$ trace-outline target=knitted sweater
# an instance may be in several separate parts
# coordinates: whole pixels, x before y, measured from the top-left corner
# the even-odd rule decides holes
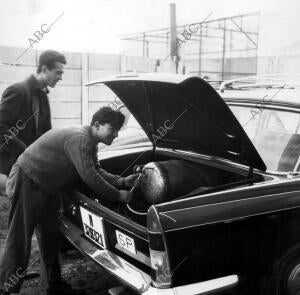
[[[114,201],[118,201],[120,197],[119,190],[115,187],[122,187],[123,178],[117,175],[110,174],[100,167],[99,163],[96,156],[96,144],[94,144],[90,125],[82,127],[71,127],[60,129],[53,129],[47,132],[32,144],[19,156],[18,161],[24,173],[36,183],[49,192],[55,192],[61,189],[69,186],[77,180],[78,176],[94,191],[108,200]]]

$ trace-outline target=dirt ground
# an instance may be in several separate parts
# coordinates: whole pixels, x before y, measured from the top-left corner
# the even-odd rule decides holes
[[[94,295],[107,295],[109,288],[120,285],[117,280],[112,277],[105,271],[100,268],[93,262],[89,261],[79,253],[74,250],[61,255],[60,259],[62,268],[62,277],[75,289],[85,291],[81,294]],[[7,221],[9,206],[8,198],[0,196],[0,261],[3,253],[4,242],[7,231]],[[38,276],[37,278],[25,281],[20,292],[21,295],[44,295],[42,279]],[[32,247],[30,264],[32,264],[28,269],[29,272],[40,272],[39,260],[36,260],[38,256],[38,248],[36,239],[34,236],[32,243]]]

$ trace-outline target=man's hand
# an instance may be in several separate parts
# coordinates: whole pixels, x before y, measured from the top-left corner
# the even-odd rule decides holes
[[[120,190],[119,193],[120,191],[120,202],[125,203],[129,203],[132,198],[132,192],[124,190]]]
[[[134,186],[139,176],[139,174],[137,173],[135,174],[133,174],[128,176],[124,178],[124,183],[125,187],[130,189],[131,188]]]

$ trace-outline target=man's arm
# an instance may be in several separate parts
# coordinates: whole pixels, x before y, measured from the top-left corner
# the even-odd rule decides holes
[[[97,146],[93,151],[93,158],[95,165],[96,169],[101,176],[109,183],[117,188],[121,189],[125,187],[125,178],[118,175],[115,175],[108,172],[101,168],[101,166],[97,156],[98,148],[97,150]]]
[[[65,144],[64,148],[66,154],[75,167],[82,180],[94,191],[98,193],[106,199],[110,201],[122,201],[120,191],[115,188],[115,187],[105,180],[97,170],[93,158],[93,148],[90,141],[86,136],[82,135],[78,135],[68,140]]]
[[[14,86],[10,86],[4,91],[0,105],[0,140],[1,148],[13,155],[20,154],[25,150],[26,146],[24,142],[17,137],[17,134],[14,133],[14,130],[18,130],[17,122],[21,124],[18,125],[21,125],[25,122],[18,122],[20,119],[20,114],[23,107],[24,99],[24,94],[21,88]]]
[[[109,173],[106,171],[99,165],[99,167],[97,170],[100,175],[108,182],[115,187],[120,189],[125,188],[125,178],[118,175],[116,175]]]

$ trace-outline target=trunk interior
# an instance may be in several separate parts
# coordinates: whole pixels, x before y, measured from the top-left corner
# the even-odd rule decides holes
[[[189,197],[195,195],[200,195],[246,185],[250,185],[254,182],[263,181],[263,177],[254,173],[250,178],[247,171],[231,171],[227,168],[209,165],[200,159],[196,159],[183,155],[165,151],[159,150],[154,153],[151,149],[147,151],[132,153],[125,153],[119,156],[100,160],[102,168],[111,173],[126,176],[134,173],[135,169],[141,169],[142,176],[133,192],[133,198],[129,205],[112,203],[105,200],[101,200],[97,195],[89,190],[86,186],[81,184],[78,188],[81,192],[90,197],[96,200],[104,206],[146,227],[146,214],[148,209],[151,205]],[[147,165],[149,169],[146,169]]]

